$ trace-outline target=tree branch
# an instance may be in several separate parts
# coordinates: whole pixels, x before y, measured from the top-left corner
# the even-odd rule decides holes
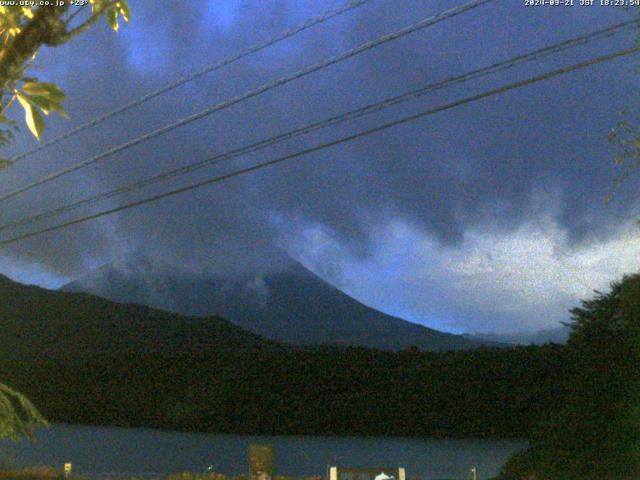
[[[61,17],[69,6],[43,6],[38,8],[33,17],[16,36],[9,46],[0,52],[0,91],[10,90],[14,83],[22,77],[26,63],[37,51],[41,45],[46,44],[56,45],[59,36],[67,31]]]
[[[64,33],[59,36],[60,42],[59,44],[65,43],[73,38],[89,29],[100,17],[106,9],[114,5],[116,1],[108,3],[98,9],[83,23],[69,31]]]
[[[69,26],[71,22],[75,17],[77,15],[82,12],[82,11],[88,4],[85,3],[76,9],[65,21],[66,26],[69,27]]]

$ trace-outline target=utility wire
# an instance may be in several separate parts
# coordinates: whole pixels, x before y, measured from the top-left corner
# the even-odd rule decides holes
[[[83,206],[90,205],[129,192],[210,166],[239,156],[258,151],[276,144],[308,133],[362,117],[450,86],[506,70],[521,64],[538,60],[545,57],[598,40],[612,36],[638,26],[638,20],[631,20],[573,38],[475,70],[392,97],[300,128],[242,147],[200,161],[122,186],[108,192],[94,195],[75,202],[18,220],[0,226],[0,231],[27,225],[68,212]]]
[[[95,163],[105,158],[162,135],[170,131],[205,117],[236,104],[296,80],[374,48],[458,15],[494,0],[474,0],[457,7],[447,10],[391,33],[365,43],[353,49],[308,67],[291,75],[263,85],[231,99],[208,108],[202,111],[134,139],[88,159],[12,191],[0,197],[0,202],[6,200],[33,188]]]
[[[6,245],[39,235],[61,229],[149,203],[208,185],[221,182],[244,174],[262,169],[357,139],[434,114],[468,104],[515,89],[565,74],[577,70],[632,54],[640,52],[640,47],[633,47],[602,56],[543,74],[524,80],[516,82],[478,94],[431,109],[380,125],[380,126],[325,143],[294,153],[225,174],[126,204],[39,230],[0,241],[0,245]]]
[[[145,95],[104,114],[57,137],[41,144],[30,150],[17,155],[10,159],[11,163],[21,160],[70,138],[85,130],[96,126],[112,118],[129,111],[155,98],[178,88],[183,85],[227,66],[250,55],[261,51],[317,25],[364,5],[373,0],[353,0],[339,8],[328,11],[317,17],[312,18],[262,43],[254,45],[243,51],[225,58],[218,62],[207,66]]]

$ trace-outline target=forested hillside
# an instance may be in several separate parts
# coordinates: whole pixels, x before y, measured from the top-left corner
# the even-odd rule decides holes
[[[266,340],[217,317],[201,318],[187,317],[137,305],[116,303],[87,294],[49,291],[0,278],[0,346],[0,378],[28,396],[52,422],[155,427],[198,431],[278,434],[293,433],[502,437],[527,437],[539,415],[549,409],[562,395],[560,379],[564,365],[564,347],[554,345],[425,353],[413,348],[397,352],[351,347],[295,347]]]
[[[442,353],[388,352],[350,348],[320,349],[315,351],[262,349],[216,352],[212,351],[173,355],[165,350],[141,355],[96,355],[88,361],[70,352],[65,361],[42,359],[30,362],[5,360],[0,366],[0,376],[28,395],[51,421],[103,425],[148,426],[196,431],[277,434],[304,433],[308,434],[409,435],[484,437],[527,437],[540,413],[548,410],[562,395],[559,380],[564,362],[562,347],[551,345]]]

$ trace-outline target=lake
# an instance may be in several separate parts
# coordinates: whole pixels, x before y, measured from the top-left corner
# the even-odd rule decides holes
[[[115,476],[151,476],[183,471],[203,472],[210,466],[217,472],[234,475],[248,471],[247,460],[248,446],[254,442],[274,445],[276,474],[295,476],[325,475],[327,465],[350,466],[405,466],[408,479],[468,479],[471,466],[476,465],[479,479],[489,478],[497,473],[510,454],[526,446],[526,441],[394,438],[366,437],[286,436],[256,436],[188,433],[137,428],[124,428],[58,425],[37,431],[35,443],[0,441],[0,461],[7,461],[16,466],[61,466],[66,462],[72,462],[74,473],[92,478]]]

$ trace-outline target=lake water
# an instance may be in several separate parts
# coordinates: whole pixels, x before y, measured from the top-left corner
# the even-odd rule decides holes
[[[468,479],[471,466],[476,465],[479,479],[486,479],[496,474],[510,454],[526,446],[525,441],[477,440],[441,440],[406,438],[298,436],[256,436],[186,433],[148,429],[57,425],[47,429],[38,430],[35,443],[0,441],[0,460],[7,460],[16,466],[61,466],[66,462],[72,462],[74,473],[92,478],[115,476],[151,476],[183,471],[203,472],[210,466],[217,472],[234,475],[248,471],[247,458],[248,446],[254,442],[274,445],[276,474],[302,476],[325,475],[327,465],[362,467],[367,466],[405,466],[408,479]]]

